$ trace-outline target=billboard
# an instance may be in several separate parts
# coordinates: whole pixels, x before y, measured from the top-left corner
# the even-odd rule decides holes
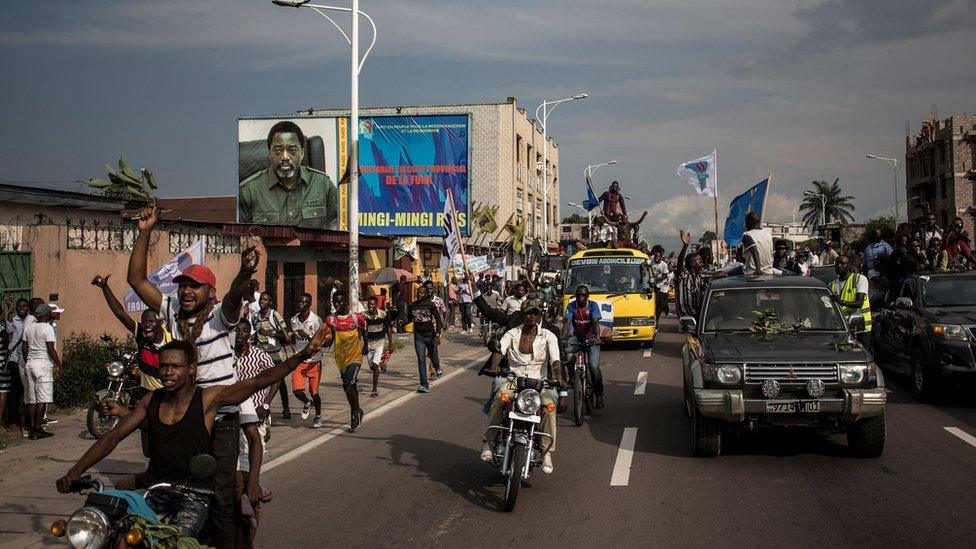
[[[344,164],[340,166],[340,145],[345,146],[346,128],[345,120],[332,117],[303,117],[299,118],[243,118],[238,120],[239,159],[238,222],[266,225],[284,225],[304,228],[339,229],[340,207],[337,183]],[[303,148],[297,132],[291,131],[297,126],[305,142]],[[278,128],[274,136],[268,134],[273,128]]]
[[[444,236],[442,219],[447,188],[452,191],[458,215],[457,220],[462,235],[469,235],[469,131],[470,123],[468,114],[455,115],[385,116],[362,117],[359,124],[359,227],[361,232],[374,234]]]

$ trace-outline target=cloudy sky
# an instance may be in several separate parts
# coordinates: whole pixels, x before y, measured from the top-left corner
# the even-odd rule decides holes
[[[537,1],[361,0],[380,28],[379,41],[360,78],[362,105],[398,105],[499,101],[513,95],[532,112],[540,101],[588,91],[590,99],[561,106],[549,123],[561,146],[563,201],[583,198],[582,171],[586,164],[614,158],[620,163],[597,172],[601,185],[610,177],[620,179],[634,209],[651,208],[645,228],[657,238],[670,237],[679,227],[699,232],[713,224],[710,199],[696,197],[674,174],[676,165],[718,148],[720,191],[724,199],[738,193],[771,170],[774,176],[769,218],[787,221],[809,181],[838,179],[855,199],[860,220],[892,206],[892,173],[883,162],[865,159],[865,153],[903,157],[906,120],[916,129],[936,104],[940,116],[976,110],[976,78],[972,53],[976,48],[976,0],[543,0]],[[273,6],[269,0],[90,0],[5,1],[0,8],[0,93],[5,129],[0,134],[0,181],[61,182],[100,176],[104,164],[123,152],[133,166],[154,168],[167,196],[233,194],[236,180],[236,117],[243,115],[293,114],[297,108],[348,105],[348,50],[338,33],[314,13]]]

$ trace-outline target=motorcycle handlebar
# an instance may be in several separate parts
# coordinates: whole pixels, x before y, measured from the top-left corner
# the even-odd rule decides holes
[[[85,490],[95,488],[99,491],[102,491],[102,482],[86,475],[72,482],[70,488],[70,492],[75,493]]]

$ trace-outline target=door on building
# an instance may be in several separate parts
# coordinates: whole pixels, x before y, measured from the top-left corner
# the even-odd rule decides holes
[[[267,261],[263,285],[261,291],[269,294],[272,298],[273,303],[277,298],[278,278],[278,261]],[[274,303],[273,307],[280,312],[282,311],[278,304]]]
[[[30,299],[32,291],[32,269],[30,252],[0,252],[0,297],[10,295],[16,300],[21,298]]]
[[[284,294],[283,313],[286,319],[290,319],[298,312],[298,301],[302,294],[305,293],[305,264],[302,262],[284,262],[283,285]]]

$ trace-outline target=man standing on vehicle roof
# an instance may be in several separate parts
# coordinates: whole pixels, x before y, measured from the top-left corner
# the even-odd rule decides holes
[[[600,367],[601,350],[599,332],[599,322],[602,317],[598,304],[588,300],[589,292],[588,287],[580,284],[575,291],[575,300],[569,303],[565,314],[566,320],[563,326],[563,337],[572,332],[568,342],[571,346],[578,345],[584,342],[588,345],[588,367],[592,378],[596,400],[595,409],[602,409],[605,405],[603,377]]]
[[[864,320],[864,332],[859,335],[859,340],[867,347],[872,327],[872,319],[870,305],[868,279],[864,276],[851,270],[851,263],[848,256],[840,255],[835,262],[835,270],[838,277],[830,285],[830,290],[834,301],[840,305],[842,313],[846,316],[857,313],[862,315]]]
[[[624,197],[619,191],[620,186],[618,181],[614,181],[609,185],[609,190],[602,193],[598,200],[603,203],[602,212],[604,217],[610,221],[618,221],[623,216],[627,216],[626,202]]]
[[[755,212],[749,212],[745,218],[746,230],[743,234],[742,241],[744,252],[744,266],[743,270],[745,274],[775,274],[773,267],[773,253],[774,249],[772,235],[768,230],[763,228],[760,215]]]

